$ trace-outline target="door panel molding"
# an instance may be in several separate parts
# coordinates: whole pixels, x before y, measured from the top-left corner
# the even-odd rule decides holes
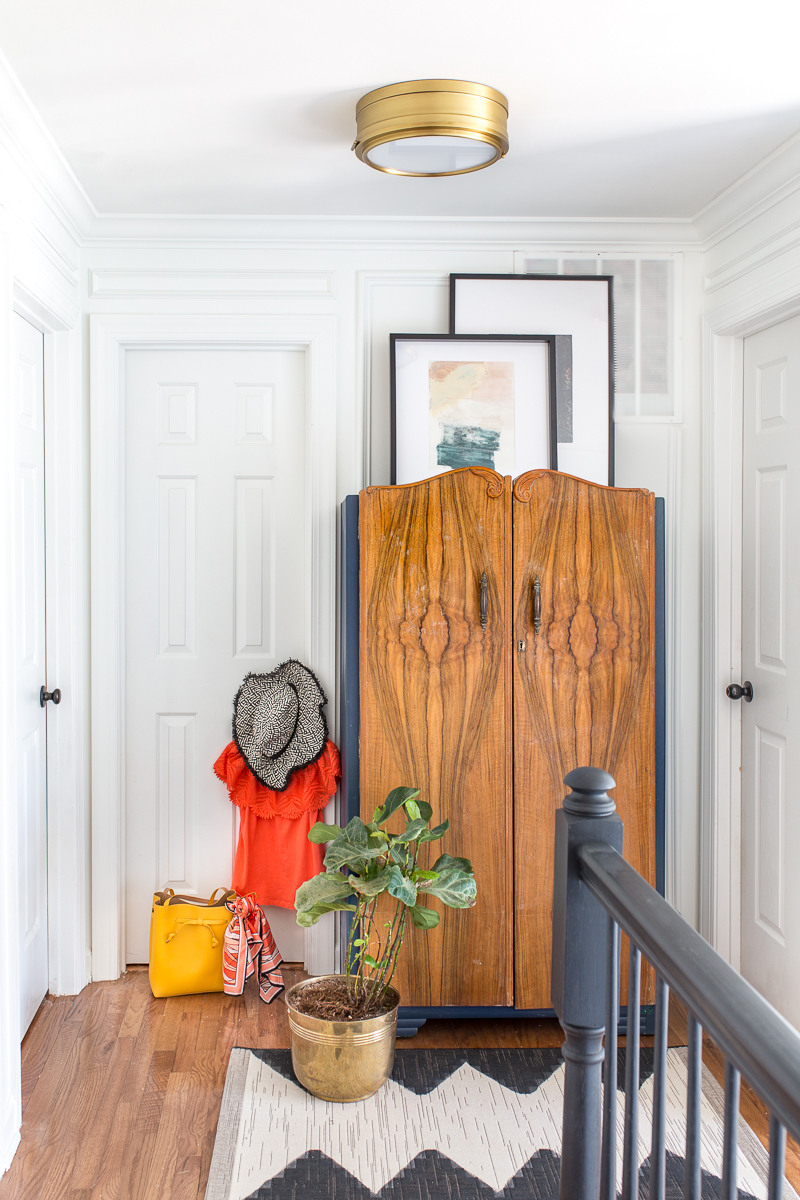
[[[90,317],[91,536],[92,762],[92,978],[115,979],[125,969],[125,735],[124,712],[125,678],[124,571],[125,353],[130,349],[302,349],[307,357],[307,466],[306,559],[310,589],[305,653],[322,680],[329,697],[331,724],[336,716],[335,637],[336,457],[335,318],[331,316],[238,316],[121,314]],[[334,970],[334,922],[325,918],[307,934],[306,961],[312,974]]]
[[[795,270],[707,312],[703,320],[703,470],[702,659],[701,733],[702,789],[700,865],[700,932],[737,970],[740,962],[741,710],[724,695],[727,685],[741,680],[743,400],[743,339],[800,313],[800,271]]]

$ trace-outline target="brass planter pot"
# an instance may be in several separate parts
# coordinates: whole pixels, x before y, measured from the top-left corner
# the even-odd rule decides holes
[[[399,993],[393,988],[386,989],[395,1002],[391,1011],[380,1016],[354,1021],[329,1021],[299,1012],[295,1006],[296,997],[309,984],[328,978],[344,978],[336,975],[328,975],[297,983],[285,994],[291,1034],[292,1063],[297,1079],[308,1091],[324,1100],[347,1103],[365,1099],[374,1094],[388,1079],[393,1066]]]

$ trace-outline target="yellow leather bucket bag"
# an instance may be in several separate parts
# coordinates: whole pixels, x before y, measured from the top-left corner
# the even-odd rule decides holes
[[[178,895],[170,888],[154,894],[151,916],[149,978],[153,996],[162,997],[223,991],[223,973],[222,968],[224,935],[232,915],[225,906],[228,899],[237,895],[234,891],[218,887],[209,899]]]

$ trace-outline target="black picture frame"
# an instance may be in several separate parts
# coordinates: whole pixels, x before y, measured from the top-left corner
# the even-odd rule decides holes
[[[557,470],[557,402],[556,379],[556,336],[547,334],[527,334],[515,335],[493,334],[420,334],[390,333],[390,484],[397,484],[397,396],[396,355],[397,343],[404,341],[426,341],[447,342],[455,345],[474,342],[523,344],[528,343],[545,343],[548,347],[549,465],[551,470]]]
[[[450,298],[449,327],[451,334],[456,334],[457,324],[457,284],[459,280],[496,280],[523,285],[527,283],[546,281],[567,285],[580,282],[603,283],[607,285],[608,313],[607,381],[608,395],[607,437],[608,441],[607,486],[613,486],[615,475],[615,437],[614,414],[615,388],[613,275],[573,275],[522,273],[509,274],[501,273],[451,273],[449,279],[449,294]],[[556,336],[573,334],[573,343],[575,339],[574,331],[564,328],[554,332]],[[492,317],[487,314],[486,326],[490,328],[496,317],[496,309]],[[570,402],[574,393],[574,378],[572,382],[573,389]],[[563,397],[557,397],[557,408],[559,401]],[[515,336],[509,331],[508,336]],[[541,323],[535,327],[541,328]],[[519,335],[518,329],[514,334]]]

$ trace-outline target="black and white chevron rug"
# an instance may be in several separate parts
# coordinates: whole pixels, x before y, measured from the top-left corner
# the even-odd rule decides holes
[[[295,1081],[289,1051],[236,1049],[232,1050],[205,1200],[464,1200],[558,1200],[564,1067],[560,1049],[460,1050],[397,1050],[392,1079],[370,1100],[346,1105],[317,1100]],[[667,1200],[682,1198],[685,1136],[686,1050],[679,1048],[668,1051],[667,1110]],[[714,1078],[704,1069],[702,1105],[703,1200],[717,1200],[720,1194],[723,1095]],[[767,1200],[767,1153],[750,1129],[740,1120],[738,1168],[739,1200]],[[648,1196],[652,1101],[652,1050],[641,1050],[639,1150],[641,1196]],[[787,1182],[783,1200],[799,1200]]]

